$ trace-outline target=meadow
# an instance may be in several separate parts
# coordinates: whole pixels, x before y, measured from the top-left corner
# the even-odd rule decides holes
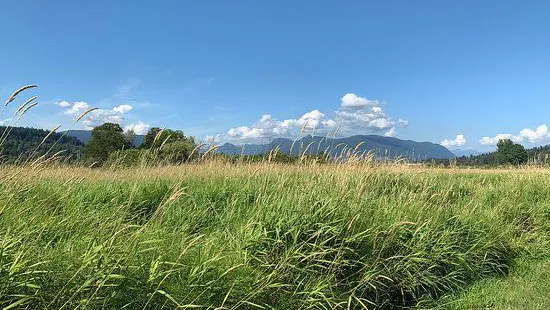
[[[445,309],[550,309],[550,170],[535,168],[486,169],[429,168],[402,163],[378,165],[370,163],[316,164],[230,163],[206,161],[200,163],[172,166],[123,169],[28,165],[24,167],[0,167],[0,309]]]

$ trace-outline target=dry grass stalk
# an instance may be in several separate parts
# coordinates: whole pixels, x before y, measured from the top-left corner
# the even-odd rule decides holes
[[[99,109],[94,107],[95,108],[91,108],[82,113],[75,121],[76,122],[80,121],[81,119],[89,113],[93,111]]]
[[[5,103],[5,107],[6,106],[11,102],[16,99],[17,95],[18,95],[22,92],[28,89],[37,87],[37,85],[28,85],[20,88],[10,95],[10,96]]]
[[[19,106],[15,113],[13,114],[16,115],[29,104],[38,98],[38,96],[34,96],[30,98],[26,101],[26,102]]]
[[[20,115],[19,114],[18,120],[22,118],[26,113],[29,110],[38,104],[38,102],[35,102],[31,104],[26,107]]]

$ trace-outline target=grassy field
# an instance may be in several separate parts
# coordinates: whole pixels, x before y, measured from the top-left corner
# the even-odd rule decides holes
[[[550,171],[541,169],[483,170],[437,169],[399,165],[379,167],[364,165],[299,165],[202,163],[194,165],[126,170],[71,168],[2,168],[0,175],[0,309],[164,309],[187,308],[218,309],[549,309],[550,290]]]

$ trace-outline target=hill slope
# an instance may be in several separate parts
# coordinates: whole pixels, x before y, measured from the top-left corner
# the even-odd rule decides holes
[[[427,142],[419,142],[375,135],[358,135],[345,138],[340,138],[334,139],[308,135],[296,141],[284,138],[278,138],[267,144],[248,144],[239,146],[229,143],[222,145],[217,151],[224,154],[235,155],[241,154],[246,155],[253,155],[265,153],[278,148],[283,152],[287,154],[297,155],[305,152],[308,154],[317,154],[328,152],[337,155],[350,149],[357,148],[356,152],[360,154],[364,152],[374,151],[377,157],[388,157],[392,158],[401,157],[406,157],[412,160],[420,160],[428,158],[442,159],[455,158],[454,154],[444,147],[438,144]]]
[[[54,133],[45,139],[49,132],[48,130],[20,127],[10,127],[0,126],[0,136],[2,136],[7,129],[7,137],[0,147],[0,153],[5,160],[12,161],[20,158],[25,159],[32,155],[37,157],[46,153],[53,154],[62,151],[61,155],[65,157],[77,158],[83,155],[84,148],[84,144],[75,138],[67,135],[63,136],[62,133]]]

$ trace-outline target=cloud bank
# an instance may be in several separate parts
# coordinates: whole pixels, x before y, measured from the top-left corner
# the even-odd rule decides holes
[[[128,131],[132,131],[136,134],[141,135],[145,135],[148,131],[151,126],[148,124],[143,123],[145,122],[139,121],[135,124],[130,124],[124,127],[124,131],[126,132]]]
[[[84,116],[82,123],[86,129],[91,129],[107,122],[119,124],[123,124],[127,113],[133,110],[133,106],[128,104],[122,104],[109,109],[99,109],[92,111]],[[83,101],[70,102],[66,101],[61,101],[54,103],[58,106],[64,109],[64,114],[75,118],[82,114],[85,111],[91,108],[91,105]],[[149,128],[149,125],[140,121],[135,124],[129,124],[125,126],[125,130],[133,130],[137,134],[145,134]]]
[[[382,107],[384,103],[377,100],[370,100],[352,93],[348,93],[341,97],[340,107],[332,113],[332,118],[317,109],[306,113],[296,118],[281,120],[275,118],[269,114],[264,114],[255,124],[248,126],[240,126],[229,129],[222,139],[241,143],[262,142],[275,138],[282,137],[292,138],[304,134],[336,134],[345,135],[365,134],[374,133],[393,137],[396,133],[396,127],[404,127],[408,126],[408,121],[401,119],[395,121],[385,113]]]
[[[447,148],[455,148],[463,146],[466,144],[466,139],[464,134],[457,134],[455,138],[450,140],[449,139],[445,139],[439,143],[441,144],[441,145]]]
[[[499,140],[504,139],[510,139],[516,143],[539,144],[546,144],[550,143],[550,133],[546,124],[542,124],[534,129],[529,128],[525,128],[521,130],[518,134],[502,133],[498,134],[494,136],[486,136],[482,137],[479,141],[482,145],[493,146],[497,144]]]

